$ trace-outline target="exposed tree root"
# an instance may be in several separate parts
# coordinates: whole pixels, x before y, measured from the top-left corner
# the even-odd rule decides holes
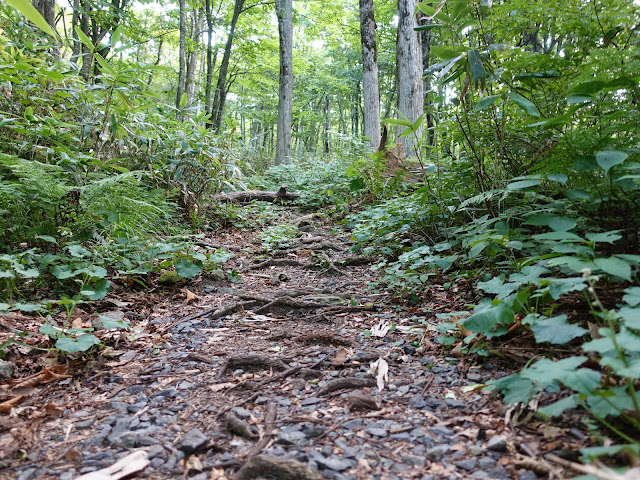
[[[343,377],[345,378],[340,378],[330,381],[318,390],[317,396],[321,396],[342,389],[355,389],[374,386],[376,385],[376,379],[369,377]]]
[[[283,361],[265,356],[254,354],[246,354],[231,357],[227,359],[220,369],[215,378],[220,379],[229,368],[255,368],[264,369],[273,368],[277,370],[286,370],[287,368]]]
[[[277,192],[273,191],[266,191],[252,190],[240,192],[233,192],[216,194],[212,198],[213,200],[225,202],[232,202],[244,204],[256,201],[277,202],[283,204],[289,203],[297,199],[298,195],[287,193],[286,186],[282,186]]]

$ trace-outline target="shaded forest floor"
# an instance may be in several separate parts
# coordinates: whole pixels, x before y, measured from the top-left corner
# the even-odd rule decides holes
[[[267,476],[284,479],[507,479],[564,478],[564,472],[541,456],[549,451],[574,460],[588,437],[577,427],[529,422],[526,426],[517,426],[518,412],[507,411],[492,393],[473,387],[512,372],[518,365],[494,359],[479,364],[478,358],[457,355],[435,343],[437,314],[460,311],[466,308],[455,292],[433,284],[424,292],[422,305],[412,306],[394,302],[390,293],[369,288],[375,277],[368,259],[349,252],[349,236],[320,215],[305,216],[285,207],[279,209],[278,224],[287,223],[297,232],[285,248],[260,256],[262,249],[255,232],[233,228],[201,241],[203,248],[220,245],[237,255],[223,267],[240,273],[234,283],[218,270],[193,282],[137,291],[120,286],[105,300],[91,306],[102,314],[131,321],[131,331],[115,335],[111,347],[89,359],[69,359],[63,368],[40,351],[13,349],[14,378],[34,378],[48,368],[51,383],[22,382],[24,399],[0,417],[0,478],[68,480],[110,466],[137,449],[146,451],[136,478],[246,479]],[[32,317],[15,315],[11,322],[35,323]],[[77,311],[79,321],[93,312]],[[120,478],[115,473],[101,478]]]

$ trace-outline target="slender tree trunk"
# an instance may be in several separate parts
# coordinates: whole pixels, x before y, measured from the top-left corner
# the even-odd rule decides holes
[[[195,86],[195,79],[196,75],[199,45],[199,41],[201,26],[201,18],[199,14],[199,10],[195,8],[192,15],[190,36],[191,40],[191,47],[188,56],[186,76],[185,86],[185,90],[187,94],[187,106],[191,106],[194,102]]]
[[[226,99],[227,90],[226,79],[228,69],[235,30],[238,19],[246,0],[235,0],[234,9],[228,37],[220,68],[212,109],[212,128],[218,133],[221,128],[222,120]]]
[[[331,98],[328,94],[325,98],[325,115],[324,138],[324,152],[329,155],[331,148],[330,141],[331,119]]]
[[[81,76],[87,81],[89,81],[91,74],[91,67],[93,58],[93,54],[91,53],[86,45],[82,44],[81,50],[83,55],[82,60]],[[90,7],[87,4],[86,0],[82,0],[81,3],[81,30],[87,37],[91,38],[92,36],[89,28],[90,24],[88,11]]]
[[[416,0],[398,0],[398,12],[399,18],[397,47],[396,51],[397,71],[396,79],[397,103],[399,113],[413,123],[424,113],[423,84],[421,80],[422,72],[422,53],[418,33],[413,30],[418,26],[415,13]],[[417,139],[413,134],[401,138],[407,156],[416,156]],[[419,139],[422,134],[422,125],[415,134]],[[403,131],[405,127],[399,127],[396,132],[397,136]]]
[[[159,65],[161,60],[162,49],[164,40],[162,37],[160,37],[158,45],[157,53],[155,62],[154,63],[155,66]],[[153,73],[149,73],[149,78],[147,82],[147,85],[151,85],[153,78]]]
[[[435,124],[433,112],[433,102],[426,93],[430,90],[430,80],[429,76],[425,76],[423,83],[424,98],[425,98],[424,106],[426,122],[428,130],[427,133],[427,144],[433,146],[435,141],[435,136],[433,128]],[[430,64],[431,29],[421,32],[422,56],[422,70],[425,71],[429,68]],[[430,24],[430,20],[425,20],[424,25]]]
[[[81,43],[76,32],[76,27],[78,27],[80,23],[80,0],[73,0],[73,9],[71,26],[73,43],[72,44],[72,53],[70,61],[75,64],[79,63],[78,62],[79,56],[81,52]]]
[[[377,52],[376,39],[376,26],[374,14],[373,0],[360,0],[360,27],[362,51],[363,73],[364,125],[364,136],[369,138],[369,150],[374,151],[379,147],[380,139],[380,109],[378,79]]]
[[[292,103],[293,99],[293,70],[292,59],[293,37],[293,11],[292,0],[275,0],[277,19],[278,17],[280,67],[279,84],[279,100],[278,109],[277,140],[275,164],[289,163],[291,156]]]
[[[205,12],[207,24],[208,39],[207,40],[207,58],[206,62],[207,66],[207,71],[205,91],[205,111],[207,114],[211,114],[211,96],[213,73],[217,57],[218,48],[217,47],[214,54],[212,46],[213,36],[213,21],[211,0],[206,0],[205,7]],[[211,123],[211,117],[208,122]]]
[[[55,32],[55,8],[56,4],[55,0],[33,0],[32,6],[40,13],[45,20],[51,27]]]
[[[184,93],[186,70],[186,38],[187,34],[186,27],[186,0],[179,0],[179,28],[180,32],[179,49],[179,70],[176,100],[177,118],[180,122],[182,119],[182,109],[180,105],[182,97]]]

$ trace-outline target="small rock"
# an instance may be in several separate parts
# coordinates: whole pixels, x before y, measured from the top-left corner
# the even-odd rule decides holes
[[[490,457],[482,457],[478,459],[478,466],[481,468],[486,469],[492,467],[496,464],[496,460]]]
[[[322,399],[321,399],[317,397],[311,397],[301,400],[300,405],[303,406],[308,406],[317,404],[322,402]]]
[[[199,429],[192,429],[185,434],[179,447],[179,451],[180,450],[186,454],[190,454],[196,452],[207,444],[209,440]]]
[[[468,373],[466,377],[467,377],[467,381],[477,383],[482,383],[483,379],[482,375],[481,375],[477,373]]]
[[[163,446],[158,444],[157,444],[150,446],[150,447],[147,451],[147,455],[149,459],[153,459],[157,457],[159,457],[163,454],[165,450]]]
[[[370,426],[366,427],[366,430],[370,435],[378,437],[383,438],[388,436],[388,432],[386,429],[373,426]]]
[[[300,431],[291,431],[289,432],[279,432],[277,436],[277,443],[285,445],[298,445],[302,442],[307,440],[307,437],[304,432]]]
[[[425,453],[425,457],[429,460],[434,461],[438,461],[442,459],[445,454],[449,452],[450,448],[448,445],[439,445],[428,449]]]
[[[537,476],[533,471],[529,470],[524,470],[519,474],[518,479],[519,480],[537,480]]]
[[[13,375],[13,363],[5,361],[6,360],[0,360],[0,378],[9,380]]]
[[[76,475],[76,473],[75,469],[72,469],[62,473],[59,477],[59,480],[73,480]]]
[[[350,460],[345,459],[335,456],[326,457],[326,458],[317,457],[315,460],[320,468],[327,469],[340,472],[348,469],[354,466],[354,462]]]
[[[462,460],[453,462],[453,464],[457,466],[457,467],[467,471],[471,471],[475,469],[476,468],[477,460],[475,459],[464,459],[466,460]]]
[[[402,461],[407,464],[412,466],[416,466],[421,468],[425,466],[425,458],[420,456],[406,454],[401,456]]]
[[[409,399],[409,406],[416,409],[422,409],[427,406],[427,404],[423,397],[419,394],[416,394]]]
[[[36,473],[36,468],[33,468],[22,471],[17,478],[17,480],[30,480],[34,478]]]
[[[454,432],[450,429],[441,425],[437,425],[430,428],[429,432],[435,434],[445,436],[449,436],[453,435]]]
[[[507,441],[503,438],[499,436],[493,436],[487,443],[487,449],[491,451],[500,452],[507,452]]]
[[[88,420],[84,421],[78,422],[74,425],[77,430],[83,430],[91,428],[93,426],[94,422],[93,420]]]

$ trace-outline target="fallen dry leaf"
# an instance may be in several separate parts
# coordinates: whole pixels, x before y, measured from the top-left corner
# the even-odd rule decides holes
[[[194,302],[202,300],[202,297],[192,292],[186,288],[182,288],[181,290],[185,295],[186,299],[185,301],[185,305],[188,305]]]
[[[23,397],[22,396],[18,396],[18,397],[13,398],[2,403],[0,403],[0,412],[6,412],[10,411],[13,406],[20,402],[20,401]]]

